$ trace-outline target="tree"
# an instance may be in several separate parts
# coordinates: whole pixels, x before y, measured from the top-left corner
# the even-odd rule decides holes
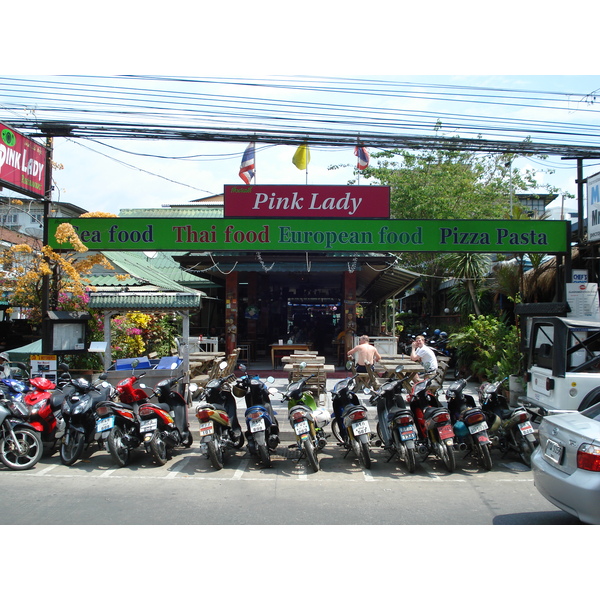
[[[516,193],[530,189],[545,189],[550,192],[558,191],[550,186],[542,186],[537,180],[538,175],[549,170],[524,170],[513,168],[514,154],[481,154],[456,150],[433,149],[416,152],[403,149],[395,149],[371,153],[371,166],[360,172],[361,177],[375,184],[390,186],[391,218],[410,219],[487,219],[530,218],[521,209],[520,203],[510,202]],[[464,282],[455,293],[460,295],[463,289],[468,293],[469,299],[459,298],[456,305],[469,306],[478,315],[480,299],[485,291],[477,287],[483,284],[482,275],[475,266],[476,258],[453,258],[461,272],[449,273],[448,264],[442,256],[431,253],[399,253],[403,266],[424,275],[423,288],[427,295],[425,313],[432,313],[434,297],[444,277],[462,277]],[[441,128],[439,121],[436,130]]]
[[[56,241],[62,244],[68,241],[74,250],[58,253],[49,245],[41,247],[41,251],[36,251],[27,244],[20,244],[7,248],[2,254],[3,275],[1,283],[2,290],[7,293],[12,306],[20,306],[28,309],[30,322],[40,324],[42,316],[43,277],[49,277],[49,309],[63,308],[67,305],[70,310],[86,310],[89,281],[88,277],[94,265],[101,264],[109,269],[113,268],[101,253],[87,255],[88,248],[81,242],[71,224],[63,223],[56,229]],[[86,213],[87,216],[108,216],[104,213]]]
[[[477,291],[478,286],[480,288],[489,270],[490,263],[488,255],[477,253],[452,253],[442,257],[442,263],[450,276],[463,282],[471,301],[473,311],[476,316],[481,316],[481,311]],[[460,300],[456,297],[454,299],[460,305]]]

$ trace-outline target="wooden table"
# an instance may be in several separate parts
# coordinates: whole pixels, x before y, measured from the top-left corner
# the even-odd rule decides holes
[[[275,363],[276,359],[290,354],[295,350],[310,351],[310,344],[270,344],[271,352],[272,366],[275,370]]]
[[[413,361],[403,362],[392,361],[392,362],[383,361],[375,364],[375,372],[381,372],[383,369],[383,377],[388,378],[395,376],[395,369],[399,366],[403,366],[402,374],[423,372],[423,368],[421,364]]]

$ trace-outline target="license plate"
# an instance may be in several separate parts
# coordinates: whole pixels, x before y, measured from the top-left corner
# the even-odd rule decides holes
[[[363,434],[370,433],[370,429],[368,421],[364,420],[365,421],[360,421],[352,423],[352,428],[355,436],[361,435]]]
[[[140,425],[140,432],[147,432],[155,430],[157,428],[158,420],[159,419],[151,419],[146,421],[142,421]]]
[[[411,426],[407,426],[403,427],[400,427],[399,430],[400,436],[402,441],[410,440],[416,438],[416,433],[413,427]]]
[[[309,425],[307,421],[302,421],[294,424],[294,429],[296,434],[299,435],[310,432],[309,431]]]
[[[264,419],[254,419],[249,421],[250,430],[252,433],[256,432],[263,431],[266,429]]]
[[[526,435],[533,434],[534,430],[530,422],[526,421],[522,423],[517,424],[521,432],[524,436]]]
[[[454,437],[454,433],[451,425],[447,424],[440,427],[438,429],[439,436],[441,440],[443,440]]]
[[[469,426],[469,433],[474,434],[488,429],[487,423],[483,420],[482,422]]]
[[[202,438],[202,436],[213,435],[214,431],[214,426],[212,421],[208,421],[210,422],[200,423],[199,426],[199,434]]]
[[[115,416],[109,416],[111,417],[104,418],[97,421],[96,428],[96,432],[101,432],[106,431],[114,427]]]
[[[554,462],[560,464],[562,458],[563,450],[564,450],[563,446],[557,443],[552,440],[548,440],[544,452],[545,456]]]

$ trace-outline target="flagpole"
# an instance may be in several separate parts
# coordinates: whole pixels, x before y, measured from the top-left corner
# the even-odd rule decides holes
[[[360,185],[360,170],[358,167],[359,156],[357,156],[357,169],[358,173],[357,178],[357,185]],[[360,140],[358,136],[357,138],[357,149],[361,148],[360,147]]]

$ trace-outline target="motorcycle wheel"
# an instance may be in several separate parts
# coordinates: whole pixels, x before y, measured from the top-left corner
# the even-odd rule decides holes
[[[263,466],[268,468],[271,467],[271,459],[270,455],[269,450],[266,444],[259,444],[258,447],[258,452],[260,461],[263,465]]]
[[[42,457],[43,447],[41,437],[38,433],[26,428],[16,426],[13,431],[23,451],[19,452],[16,448],[12,438],[4,436],[0,443],[0,459],[5,466],[12,470],[24,470],[32,468]]]
[[[85,442],[84,436],[81,432],[71,431],[66,434],[60,447],[60,458],[62,463],[67,466],[71,466],[80,458],[83,453]]]
[[[114,426],[110,432],[107,441],[109,452],[115,463],[120,467],[124,467],[129,462],[130,456],[130,449],[123,442],[124,431],[118,426]]]
[[[344,441],[341,435],[340,423],[337,417],[334,417],[331,423],[331,425],[332,431],[335,437],[340,443],[344,444]]]
[[[220,443],[217,440],[213,439],[207,443],[207,449],[209,458],[213,467],[218,470],[222,469],[224,465],[224,454],[223,449]]]
[[[405,461],[409,473],[414,473],[416,466],[416,452],[414,449],[410,449],[405,447],[403,456],[399,453],[399,457]]]
[[[489,444],[480,444],[479,447],[479,457],[478,457],[483,468],[489,471],[491,470],[493,465],[491,456],[490,451]]]
[[[307,461],[311,469],[315,472],[319,472],[319,464],[317,456],[317,451],[310,438],[307,437],[303,442],[303,447],[306,454]]]
[[[162,466],[167,463],[168,458],[167,447],[158,430],[156,430],[153,435],[149,443],[150,453],[153,459],[158,465]]]
[[[361,461],[363,465],[366,469],[371,469],[371,459],[369,450],[369,446],[367,442],[362,442],[360,445]]]
[[[234,444],[234,448],[237,450],[241,449],[244,445],[245,441],[243,433],[240,433],[239,438],[238,436],[238,441]]]
[[[451,473],[455,470],[456,466],[456,461],[454,453],[453,448],[449,446],[444,442],[436,442],[437,451],[438,455],[442,460],[447,470]]]
[[[531,456],[535,448],[534,444],[525,438],[521,438],[518,442],[518,452],[521,459],[525,465],[531,468]]]

